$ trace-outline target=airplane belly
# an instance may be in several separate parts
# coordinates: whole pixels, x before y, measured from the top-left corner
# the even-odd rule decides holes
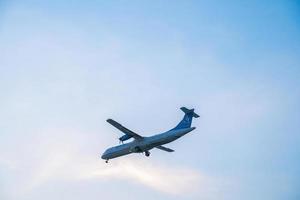
[[[129,149],[130,148],[126,148],[126,149],[117,150],[113,152],[110,153],[110,155],[108,155],[109,159],[115,158],[118,157],[129,154],[131,153]]]
[[[157,146],[163,145],[171,142],[179,138],[179,137],[171,135],[170,136],[164,137],[157,137],[153,138],[149,144],[148,143],[148,147],[152,149],[153,148]]]

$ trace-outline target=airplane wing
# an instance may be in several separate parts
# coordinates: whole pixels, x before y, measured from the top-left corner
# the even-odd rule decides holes
[[[164,151],[170,152],[174,152],[175,151],[171,149],[163,146],[156,146],[156,148],[157,148]]]
[[[132,131],[123,126],[119,123],[111,119],[107,119],[106,121],[116,128],[120,130],[122,132],[130,137],[132,137],[136,139],[142,139],[143,137]]]

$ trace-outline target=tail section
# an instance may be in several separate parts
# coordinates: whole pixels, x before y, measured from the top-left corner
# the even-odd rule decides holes
[[[197,118],[200,116],[194,112],[194,109],[187,109],[186,107],[182,107],[180,108],[185,114],[183,118],[175,128],[171,130],[173,130],[186,128],[190,128],[191,126],[192,121],[193,117]]]

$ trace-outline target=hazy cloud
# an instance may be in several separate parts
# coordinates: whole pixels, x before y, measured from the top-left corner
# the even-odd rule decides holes
[[[186,167],[172,166],[168,166],[164,163],[156,161],[150,163],[148,158],[136,158],[140,155],[131,156],[126,159],[112,160],[107,165],[100,157],[101,152],[92,155],[88,148],[84,148],[89,145],[87,140],[82,137],[84,136],[90,138],[87,133],[81,133],[69,130],[60,131],[56,130],[56,132],[38,133],[44,137],[32,138],[35,142],[34,145],[25,140],[22,148],[20,148],[18,154],[6,152],[2,157],[0,169],[8,169],[11,173],[7,178],[8,184],[7,191],[14,191],[12,195],[20,198],[22,195],[33,193],[41,186],[50,181],[55,182],[66,181],[109,180],[115,180],[122,179],[141,184],[158,191],[173,195],[179,195],[188,193],[191,195],[205,191],[200,188],[206,188],[205,194],[217,189],[211,187],[218,187],[216,179],[205,174],[198,170]],[[102,150],[106,148],[103,146],[98,147]]]

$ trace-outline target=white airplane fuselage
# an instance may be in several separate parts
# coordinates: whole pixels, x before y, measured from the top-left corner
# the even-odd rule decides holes
[[[152,148],[169,143],[179,138],[195,129],[195,127],[191,127],[189,128],[177,129],[168,131],[163,133],[148,137],[144,137],[141,139],[136,139],[131,142],[109,148],[105,151],[101,157],[103,159],[107,160],[133,153],[140,153],[151,150]]]

